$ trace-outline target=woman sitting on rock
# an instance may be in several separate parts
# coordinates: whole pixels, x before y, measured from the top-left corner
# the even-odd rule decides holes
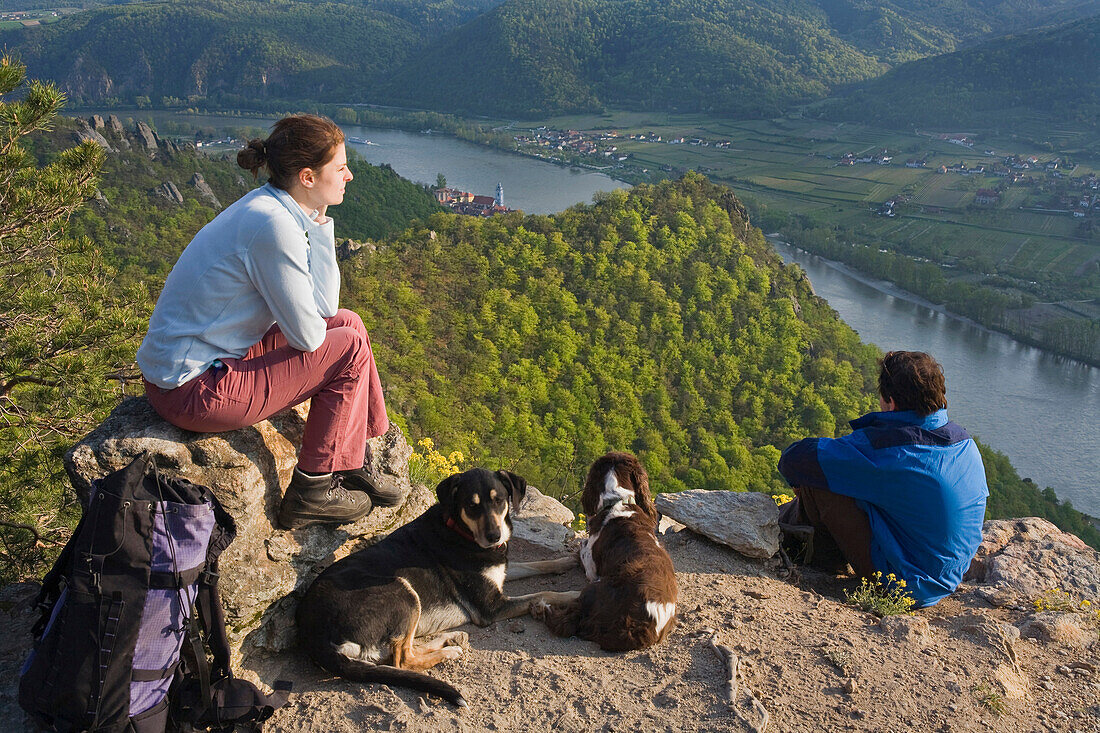
[[[346,184],[351,181],[342,131],[329,119],[308,114],[279,119],[266,140],[254,139],[237,156],[238,164],[254,174],[266,167],[269,182],[239,199],[206,225],[187,246],[165,282],[137,357],[150,403],[163,418],[182,429],[204,432],[233,430],[252,425],[307,399],[312,399],[297,465],[278,512],[279,525],[287,529],[323,522],[344,523],[364,517],[374,505],[395,506],[405,495],[393,479],[371,473],[367,439],[385,433],[389,424],[369,336],[358,314],[338,307],[340,278],[335,252],[333,221],[326,209],[343,201]]]

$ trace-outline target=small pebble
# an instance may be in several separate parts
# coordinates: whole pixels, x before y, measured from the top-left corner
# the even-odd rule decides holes
[[[1039,681],[1039,686],[1046,690],[1053,690],[1055,686],[1053,683],[1047,680]]]
[[[849,678],[844,681],[843,686],[845,693],[849,694],[853,694],[857,691],[858,687],[856,680],[853,678]]]
[[[952,712],[957,712],[959,708],[958,704],[956,703],[951,703],[948,705],[948,709]]]
[[[519,634],[520,633],[524,633],[526,629],[525,625],[522,621],[514,620],[508,624],[507,629],[513,633]]]
[[[1057,672],[1064,675],[1070,675],[1070,668],[1064,665],[1059,665],[1056,669]]]

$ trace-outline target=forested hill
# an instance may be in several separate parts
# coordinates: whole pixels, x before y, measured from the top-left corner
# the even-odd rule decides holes
[[[870,405],[876,349],[863,344],[824,301],[816,297],[799,269],[784,267],[731,192],[693,173],[681,180],[600,195],[595,203],[550,216],[504,215],[485,220],[441,213],[375,252],[352,258],[345,269],[347,297],[368,323],[391,409],[408,420],[414,437],[425,435],[480,460],[515,468],[538,485],[556,490],[578,486],[589,463],[610,448],[639,451],[660,491],[690,488],[776,490],[783,485],[775,470],[780,447],[808,434],[834,434]]]
[[[992,126],[1020,116],[1041,114],[1043,118],[1097,128],[1100,120],[1100,15],[1053,28],[1000,38],[954,53],[907,63],[878,78],[862,84],[821,108],[822,115],[835,119],[872,122],[887,126],[937,125],[941,127]]]
[[[1017,27],[1050,22],[1050,18],[1100,10],[1098,2],[961,2],[870,3],[854,1],[763,0],[704,2],[689,0],[512,0],[449,33],[396,72],[390,94],[403,103],[449,110],[534,115],[610,107],[680,111],[716,111],[739,116],[775,115],[793,103],[821,97],[836,86],[876,77],[896,63],[953,50],[960,42]],[[432,72],[445,67],[479,72],[441,75]]]
[[[55,80],[73,101],[98,102],[147,98],[158,104],[197,97],[231,103],[242,100],[287,99],[365,100],[375,93],[374,82],[438,34],[496,4],[493,0],[444,0],[427,4],[414,0],[338,3],[298,1],[272,3],[255,0],[171,0],[164,2],[109,5],[82,12],[40,27],[0,31],[0,46],[14,50],[35,76]]]
[[[94,7],[45,26],[0,31],[0,45],[18,53],[34,75],[55,79],[75,102],[139,102],[157,105],[228,105],[285,100],[380,103],[484,114],[533,115],[608,107],[689,111],[706,110],[741,116],[774,115],[794,103],[822,98],[838,87],[877,77],[896,64],[953,50],[961,43],[1100,12],[1100,0],[976,0],[867,3],[863,0],[454,0],[427,3],[404,0],[340,2],[229,0],[170,1]]]

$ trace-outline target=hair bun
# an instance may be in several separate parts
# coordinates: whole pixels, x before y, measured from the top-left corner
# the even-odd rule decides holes
[[[258,171],[267,161],[267,153],[264,139],[255,138],[249,141],[246,147],[239,151],[237,155],[237,162],[240,167],[250,171],[255,175]]]

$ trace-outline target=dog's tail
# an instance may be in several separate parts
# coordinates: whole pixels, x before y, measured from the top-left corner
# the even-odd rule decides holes
[[[387,665],[377,665],[348,658],[334,651],[316,657],[316,661],[324,668],[349,680],[366,683],[379,683],[408,688],[443,698],[458,707],[468,707],[468,703],[458,689],[446,682],[423,673]]]

